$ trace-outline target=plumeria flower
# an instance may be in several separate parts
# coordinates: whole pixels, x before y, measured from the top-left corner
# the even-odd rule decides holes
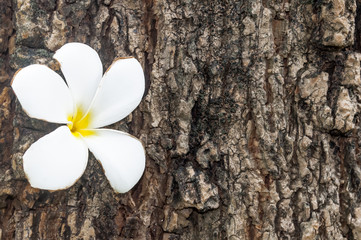
[[[54,58],[59,62],[66,81],[51,69],[43,65],[36,64],[28,66],[18,71],[13,78],[12,87],[25,112],[31,117],[55,123],[65,124],[33,143],[23,156],[23,165],[25,173],[32,187],[41,189],[52,190],[64,189],[70,187],[81,177],[87,165],[89,149],[101,164],[110,183],[114,190],[121,193],[129,191],[139,180],[143,173],[145,166],[145,153],[142,143],[134,137],[121,131],[100,128],[119,121],[131,113],[141,101],[145,88],[144,74],[140,64],[135,58],[120,58],[113,62],[104,75],[101,62],[97,52],[87,45],[79,43],[67,43],[55,53]]]

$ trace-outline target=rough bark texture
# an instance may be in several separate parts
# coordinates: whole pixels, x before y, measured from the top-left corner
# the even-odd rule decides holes
[[[165,0],[82,0],[0,0],[0,239],[232,239],[361,239],[361,81],[360,77],[361,45],[361,2],[357,0],[218,0],[181,0],[177,1]],[[117,56],[135,56],[142,64],[146,74],[147,88],[142,104],[128,117],[111,128],[124,130],[141,139],[146,146],[147,158],[146,170],[140,182],[127,194],[115,194],[104,175],[100,164],[91,155],[85,175],[70,189],[54,192],[31,189],[22,168],[22,155],[31,144],[58,126],[29,118],[23,112],[10,87],[11,78],[16,70],[33,63],[42,63],[59,70],[51,55],[65,42],[85,42],[97,50],[106,69]]]

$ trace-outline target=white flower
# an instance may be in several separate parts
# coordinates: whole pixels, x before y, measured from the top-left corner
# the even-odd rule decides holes
[[[126,133],[114,130],[100,128],[121,120],[133,111],[141,101],[145,88],[144,74],[139,62],[133,58],[122,58],[115,60],[104,75],[100,59],[96,51],[84,44],[78,43],[67,43],[55,53],[54,58],[59,62],[67,83],[56,73],[44,65],[35,64],[24,68],[17,72],[13,78],[12,87],[26,113],[31,117],[44,120],[50,122],[67,124],[44,136],[30,146],[23,156],[23,165],[25,173],[32,187],[50,190],[56,190],[68,188],[76,182],[82,175],[87,165],[89,149],[100,162],[111,185],[118,192],[127,192],[136,184],[142,175],[145,167],[145,153],[142,143],[137,139]]]

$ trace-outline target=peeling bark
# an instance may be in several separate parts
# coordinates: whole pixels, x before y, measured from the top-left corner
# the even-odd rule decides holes
[[[361,134],[360,115],[361,103],[360,52],[361,2],[352,0],[292,1],[287,0],[215,1],[184,1],[52,0],[0,1],[0,239],[248,239],[361,239],[361,160],[360,156]],[[110,128],[124,130],[141,139],[145,145],[147,157],[146,170],[140,182],[127,194],[116,194],[110,187],[99,163],[91,156],[85,173],[74,186],[66,190],[51,192],[31,188],[26,180],[22,167],[22,156],[32,143],[58,126],[29,118],[22,110],[9,85],[15,70],[33,63],[46,64],[55,70],[59,70],[51,55],[64,43],[73,41],[84,42],[96,49],[106,69],[115,57],[134,56],[142,63],[147,82],[146,93],[140,106],[129,116]]]

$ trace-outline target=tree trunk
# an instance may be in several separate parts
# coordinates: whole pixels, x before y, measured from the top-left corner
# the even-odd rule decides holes
[[[361,0],[273,0],[217,0],[192,1],[148,0],[81,0],[0,0],[0,234],[0,239],[223,239],[361,239],[361,110],[361,81],[360,77],[361,45]],[[104,175],[100,165],[91,154],[85,174],[69,189],[53,192],[31,188],[26,178],[22,166],[22,155],[33,142],[53,130],[57,125],[31,119],[23,112],[10,87],[10,81],[16,70],[34,63],[46,64],[55,70],[59,70],[52,56],[63,44],[73,41],[87,43],[97,51],[106,69],[117,56],[133,56],[141,62],[146,75],[146,92],[140,105],[130,116],[110,128],[123,130],[141,139],[146,147],[146,170],[140,182],[127,194],[118,194],[113,191]]]

